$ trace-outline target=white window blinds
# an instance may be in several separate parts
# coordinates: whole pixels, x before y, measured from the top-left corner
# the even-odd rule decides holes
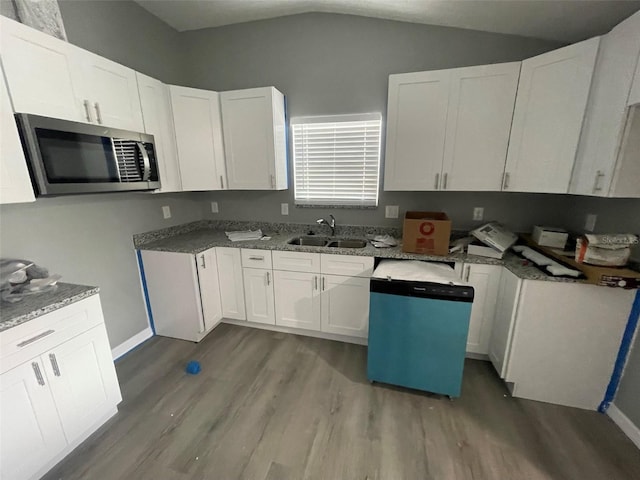
[[[380,162],[381,114],[365,114],[363,115],[345,115],[325,117],[308,117],[292,119],[292,134],[294,170],[295,203],[300,204],[367,206],[377,206]]]

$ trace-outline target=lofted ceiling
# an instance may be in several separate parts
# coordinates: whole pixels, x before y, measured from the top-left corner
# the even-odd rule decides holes
[[[303,13],[316,12],[347,14],[425,24],[446,26],[525,36],[570,43],[607,32],[618,23],[640,9],[640,0],[134,0],[141,6],[179,31],[193,30]]]

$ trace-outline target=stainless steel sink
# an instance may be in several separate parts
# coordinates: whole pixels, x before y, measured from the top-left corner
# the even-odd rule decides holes
[[[367,245],[367,241],[363,239],[337,239],[335,240],[331,240],[326,246],[330,248],[352,248],[354,249],[363,248]]]
[[[329,238],[320,236],[302,236],[291,239],[287,243],[291,245],[304,246],[321,246],[319,247],[326,246],[329,242]]]

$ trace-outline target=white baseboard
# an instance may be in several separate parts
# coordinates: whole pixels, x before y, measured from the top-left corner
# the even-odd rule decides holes
[[[636,426],[626,415],[613,404],[611,404],[606,412],[607,414],[616,424],[631,440],[640,450],[640,427]]]
[[[112,357],[114,361],[121,357],[154,335],[150,327],[147,327],[146,329],[140,332],[119,345],[112,349]]]

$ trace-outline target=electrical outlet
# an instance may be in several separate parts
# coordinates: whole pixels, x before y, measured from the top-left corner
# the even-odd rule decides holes
[[[211,202],[211,212],[214,213],[219,213],[219,208],[218,203],[214,201],[215,202]]]
[[[289,215],[289,207],[288,203],[281,203],[281,214],[284,215]]]
[[[592,232],[594,231],[597,218],[597,214],[588,214],[586,217],[584,226],[585,230]]]
[[[168,219],[171,218],[171,211],[170,206],[163,206],[162,209],[163,217],[164,219]]]
[[[398,218],[399,214],[399,206],[397,205],[387,205],[385,208],[385,218]]]
[[[479,221],[483,220],[484,214],[484,208],[482,207],[475,207],[473,211],[473,220],[475,221]]]

